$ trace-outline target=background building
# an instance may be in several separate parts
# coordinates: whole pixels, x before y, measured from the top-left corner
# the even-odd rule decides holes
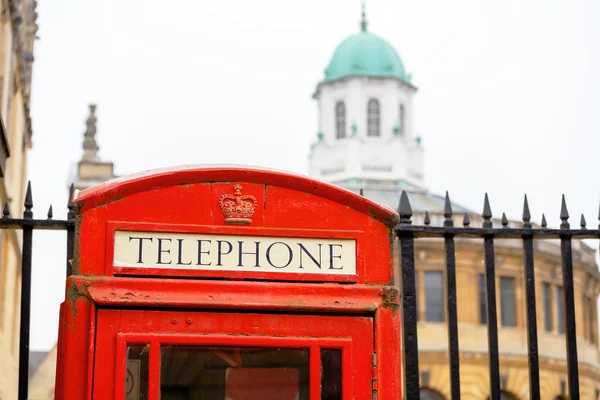
[[[97,119],[95,114],[96,108],[96,104],[90,104],[88,117],[86,121],[86,128],[83,137],[83,152],[80,161],[74,166],[70,180],[73,184],[75,189],[82,190],[115,178],[112,162],[103,162],[98,155],[99,147],[96,142],[97,124]],[[57,348],[55,344],[49,352],[32,352],[30,368],[29,400],[50,400],[54,398],[54,391],[56,372]]]
[[[317,139],[311,148],[309,169],[312,176],[363,194],[372,200],[397,208],[402,190],[407,190],[415,215],[413,224],[423,224],[425,210],[430,213],[432,225],[443,225],[445,198],[429,193],[424,183],[421,139],[414,134],[413,97],[417,91],[398,54],[390,44],[369,32],[364,12],[359,33],[346,38],[336,49],[314,94],[318,104],[319,120]],[[422,399],[449,399],[450,395],[445,295],[445,258],[443,240],[421,239],[415,242],[418,313],[418,336]],[[458,331],[460,347],[461,399],[486,399],[489,394],[489,383],[483,246],[479,240],[461,239],[456,241]],[[500,240],[496,242],[496,268],[501,384],[504,399],[525,399],[529,397],[524,270],[522,263],[522,241]],[[535,253],[536,273],[537,325],[539,336],[541,399],[560,399],[566,392],[567,377],[560,249],[556,241],[536,242]],[[581,398],[597,400],[600,396],[600,360],[598,350],[597,298],[600,291],[600,274],[595,260],[596,251],[576,240],[574,260],[575,298]],[[482,220],[477,213],[452,203],[456,226],[462,226],[464,212],[469,214],[472,226],[481,226]],[[493,224],[501,227],[501,221],[497,220]],[[509,221],[509,227],[520,223]]]
[[[414,224],[422,223],[425,209],[429,211],[432,225],[442,225],[445,197],[428,192],[424,177],[424,148],[415,130],[413,99],[417,91],[398,54],[390,44],[371,33],[364,16],[358,33],[347,38],[338,47],[314,93],[319,112],[318,134],[309,157],[310,176],[344,186],[356,192],[362,189],[365,196],[396,208],[402,190],[407,190],[415,213]],[[420,240],[416,242],[421,382],[423,399],[449,399],[449,376],[447,353],[443,242],[435,240]],[[482,244],[476,240],[457,240],[458,320],[461,351],[461,386],[463,399],[486,399],[489,394],[485,302],[481,280],[484,269]],[[521,242],[505,240],[497,243],[496,254],[499,336],[502,384],[505,398],[528,399],[527,350]],[[566,363],[563,312],[561,297],[560,252],[555,242],[536,242],[537,304],[542,399],[554,400],[566,392]],[[596,301],[600,287],[600,280],[593,249],[574,241],[575,289],[580,365],[581,397],[587,399],[597,399],[600,374]],[[84,154],[76,170],[76,185],[81,189],[113,177],[112,166],[98,160],[95,139],[95,116],[92,108],[84,138]],[[32,380],[32,395],[40,395],[35,399],[52,398],[55,351],[45,357]],[[462,224],[462,213],[468,212],[473,226],[480,225],[479,213],[452,203],[456,225]]]
[[[36,38],[37,24],[36,2],[32,0],[15,1],[9,0],[0,3],[0,201],[4,204],[8,204],[11,216],[22,216],[27,176],[27,151],[32,145],[32,132],[30,116],[30,98],[34,43]],[[17,399],[19,327],[20,321],[20,288],[21,242],[20,233],[10,229],[0,231],[0,361],[0,399]]]

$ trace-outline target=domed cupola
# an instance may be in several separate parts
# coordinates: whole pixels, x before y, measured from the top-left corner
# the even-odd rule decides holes
[[[395,78],[410,84],[410,76],[406,74],[403,63],[397,52],[388,42],[381,38],[368,32],[364,9],[363,11],[360,32],[345,39],[336,49],[325,72],[325,78],[323,82],[331,82],[354,76],[374,77]]]
[[[396,50],[385,40],[368,32],[363,3],[363,8],[360,32],[345,39],[336,49],[325,71],[325,78],[318,83],[313,96],[318,105],[318,125],[316,139],[311,146],[309,158],[310,176],[348,188],[358,186],[366,189],[370,187],[389,188],[392,192],[398,187],[423,187],[423,151],[420,140],[413,132],[413,96],[418,89],[413,85]]]

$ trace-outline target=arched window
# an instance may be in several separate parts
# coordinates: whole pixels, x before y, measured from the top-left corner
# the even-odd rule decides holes
[[[399,109],[399,133],[400,135],[404,134],[405,128],[405,109],[403,104],[400,104]]]
[[[420,391],[420,399],[423,400],[445,400],[443,396],[439,393],[433,390],[426,388],[421,388]]]
[[[337,102],[335,107],[336,125],[336,138],[339,139],[346,137],[346,120],[345,105],[343,101]]]
[[[367,136],[380,136],[380,106],[378,100],[374,99],[370,99],[368,102],[367,111]]]

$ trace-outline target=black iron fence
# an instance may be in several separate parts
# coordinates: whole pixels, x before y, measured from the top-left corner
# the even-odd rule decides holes
[[[66,276],[70,276],[72,272],[72,264],[74,239],[75,217],[72,207],[71,200],[74,189],[71,185],[69,198],[67,220],[53,220],[53,210],[51,205],[45,219],[34,219],[33,210],[33,200],[31,182],[27,188],[24,204],[23,218],[11,218],[8,201],[4,206],[3,215],[0,221],[0,229],[21,229],[23,235],[21,263],[20,323],[18,400],[28,400],[29,368],[30,322],[31,302],[32,258],[33,230],[67,230],[66,260]]]
[[[526,196],[524,202],[522,222],[520,227],[508,227],[509,223],[504,213],[501,220],[501,227],[494,227],[490,205],[486,193],[482,216],[483,222],[481,227],[471,227],[470,216],[465,212],[462,227],[455,227],[451,203],[446,193],[443,226],[431,226],[429,214],[425,213],[423,225],[412,225],[412,210],[407,194],[403,191],[399,205],[400,223],[396,229],[400,247],[403,312],[403,341],[405,400],[416,400],[420,398],[419,365],[417,329],[417,307],[415,273],[415,240],[422,238],[440,238],[444,239],[446,272],[446,301],[451,400],[460,399],[460,376],[459,347],[457,323],[457,306],[455,238],[476,238],[483,239],[484,252],[487,317],[489,373],[491,400],[501,400],[501,383],[499,367],[498,332],[496,297],[495,239],[520,239],[523,243],[523,269],[525,285],[530,400],[540,400],[540,374],[539,370],[534,258],[534,240],[547,239],[560,239],[564,304],[564,316],[565,322],[568,386],[569,400],[579,400],[580,395],[575,314],[572,239],[600,239],[600,229],[587,229],[585,219],[582,215],[579,229],[571,229],[567,207],[563,196],[560,217],[562,222],[559,229],[547,228],[545,216],[542,216],[542,226],[534,228]]]
[[[561,244],[563,291],[565,308],[568,385],[569,399],[579,400],[579,380],[576,333],[572,244],[573,239],[600,239],[600,229],[587,229],[585,220],[582,215],[579,229],[571,229],[566,204],[563,196],[560,229],[549,229],[543,217],[541,228],[533,227],[526,197],[524,204],[522,227],[508,228],[508,221],[504,215],[500,227],[493,227],[491,208],[486,194],[484,205],[482,228],[470,227],[470,215],[464,214],[463,227],[455,227],[451,204],[447,195],[442,226],[431,226],[429,214],[425,213],[423,225],[412,225],[412,211],[407,194],[403,191],[399,205],[400,223],[396,229],[400,245],[403,310],[403,343],[405,400],[420,399],[419,367],[417,331],[417,313],[414,244],[419,238],[435,237],[444,239],[446,262],[446,279],[450,376],[451,400],[460,399],[460,370],[457,320],[455,238],[483,238],[485,255],[485,275],[487,304],[488,350],[491,400],[500,400],[501,392],[499,363],[494,239],[521,239],[523,243],[526,309],[529,367],[530,399],[540,400],[540,376],[539,371],[534,260],[534,239],[559,239]],[[32,256],[33,230],[67,230],[66,263],[66,276],[70,276],[72,272],[75,220],[71,202],[73,185],[70,190],[67,220],[54,220],[51,205],[45,219],[34,219],[31,184],[28,184],[22,218],[12,218],[7,202],[0,220],[0,229],[21,229],[23,233],[21,268],[21,289],[18,400],[27,400],[28,394]]]

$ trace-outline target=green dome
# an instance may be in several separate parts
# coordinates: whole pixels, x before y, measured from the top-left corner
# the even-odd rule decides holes
[[[352,76],[381,77],[395,78],[410,84],[410,77],[406,75],[404,66],[398,54],[392,46],[384,40],[366,31],[366,26],[361,32],[346,39],[337,47],[333,56],[328,66],[325,71],[325,77],[324,82],[330,82]]]

